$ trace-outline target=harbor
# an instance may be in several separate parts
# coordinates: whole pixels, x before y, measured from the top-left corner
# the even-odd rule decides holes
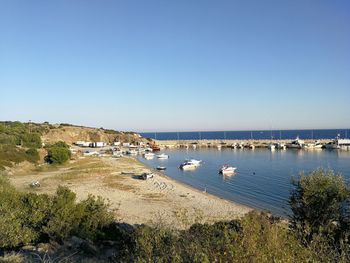
[[[219,149],[205,147],[195,149],[191,148],[187,149],[178,147],[163,150],[160,152],[169,155],[169,159],[145,158],[140,154],[135,158],[154,169],[159,166],[166,167],[164,174],[176,180],[203,191],[234,202],[260,210],[269,211],[276,215],[286,218],[290,215],[290,211],[288,200],[292,187],[292,178],[297,176],[301,172],[309,172],[316,169],[331,169],[337,174],[341,174],[348,182],[350,179],[350,151],[321,149],[312,151],[296,149],[278,150],[271,150],[266,147],[253,150],[246,148],[235,149],[225,148]],[[180,169],[179,165],[186,160],[194,159],[202,161],[201,165],[192,169]],[[233,173],[225,174],[219,172],[223,164],[233,165],[236,169]]]

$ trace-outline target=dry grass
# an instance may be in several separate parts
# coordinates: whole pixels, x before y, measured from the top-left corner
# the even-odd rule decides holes
[[[146,200],[159,201],[165,201],[164,199],[165,195],[162,193],[144,193],[146,194],[142,194],[142,199]]]
[[[135,193],[138,188],[129,184],[121,183],[127,179],[126,177],[118,176],[109,176],[104,178],[103,179],[103,184],[105,187],[112,188],[125,191],[130,191]]]

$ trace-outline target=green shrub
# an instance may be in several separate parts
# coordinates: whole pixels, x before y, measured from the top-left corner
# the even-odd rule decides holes
[[[71,158],[71,153],[69,149],[69,147],[65,142],[59,141],[61,142],[57,142],[51,146],[49,146],[48,150],[47,161],[52,164],[62,164],[64,163]]]
[[[26,160],[30,162],[34,163],[38,162],[40,158],[39,155],[38,151],[36,149],[32,148],[28,149],[25,153],[26,153]]]
[[[103,199],[90,196],[81,202],[77,204],[75,194],[65,187],[59,187],[55,195],[51,196],[45,194],[23,193],[17,191],[4,177],[0,177],[0,248],[10,248],[29,243],[47,242],[49,240],[61,241],[70,236],[75,235],[85,238],[89,238],[93,240],[103,236],[103,231],[113,220],[113,215],[108,209],[108,204],[105,204]]]
[[[297,179],[293,183],[295,188],[291,195],[289,202],[293,213],[291,220],[293,230],[297,232],[300,238],[305,239],[306,242],[310,241],[314,235],[322,235],[328,238],[329,240],[338,244],[341,240],[345,240],[349,234],[349,226],[350,216],[349,212],[350,192],[349,186],[345,184],[344,179],[339,175],[335,175],[332,171],[328,171],[320,169],[312,172],[307,175],[301,173]]]

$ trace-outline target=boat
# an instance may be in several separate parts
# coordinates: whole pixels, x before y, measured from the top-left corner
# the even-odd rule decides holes
[[[227,174],[233,174],[235,172],[236,168],[237,167],[233,167],[228,165],[224,165],[220,168],[219,173],[220,173],[224,175]]]
[[[151,147],[152,151],[160,151],[160,147],[155,145]]]
[[[337,138],[328,143],[324,145],[326,149],[337,149],[350,150],[350,139],[340,139],[338,136]]]
[[[131,149],[129,150],[128,151],[127,149],[126,154],[131,155],[137,155],[138,153],[138,151]]]
[[[197,166],[197,167],[201,165],[202,161],[203,160],[189,159],[184,162],[192,164],[196,166]]]
[[[274,146],[276,146],[276,149],[283,150],[287,149],[286,148],[286,145],[282,143],[278,143]]]
[[[274,151],[276,148],[275,144],[269,144],[268,146],[268,150],[269,149],[272,151]]]
[[[190,170],[195,169],[199,166],[193,163],[188,161],[185,161],[185,162],[181,164],[179,168],[183,170]]]
[[[144,158],[149,159],[150,159],[154,158],[155,154],[151,152],[148,152],[144,154]]]
[[[168,159],[169,157],[170,156],[163,153],[156,156],[158,157],[156,158],[161,159]]]
[[[154,177],[154,174],[153,173],[145,172],[147,173],[143,173],[140,177],[142,178],[140,179],[146,180]]]
[[[286,143],[287,148],[293,148],[300,149],[304,147],[305,143],[303,140],[299,139],[298,135],[296,138],[296,139],[287,144]]]
[[[324,146],[324,144],[318,141],[314,142],[316,143],[309,143],[304,146],[305,149],[310,150],[322,149]]]
[[[162,171],[166,170],[166,167],[162,166],[157,166],[156,169]]]

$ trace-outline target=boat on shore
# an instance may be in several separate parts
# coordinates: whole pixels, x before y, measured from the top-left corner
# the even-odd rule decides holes
[[[139,177],[144,180],[150,179],[154,177],[154,174],[153,173],[145,172],[147,173],[144,173]]]

